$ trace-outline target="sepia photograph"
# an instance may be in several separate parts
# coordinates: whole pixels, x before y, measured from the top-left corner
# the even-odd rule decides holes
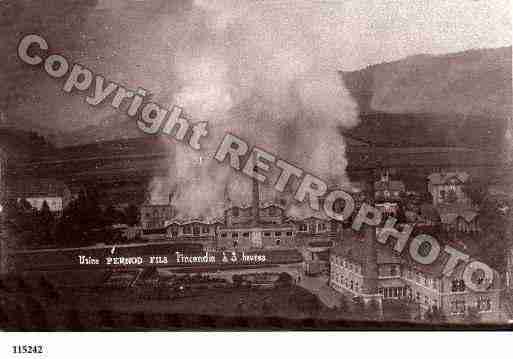
[[[513,182],[512,25],[510,0],[217,0],[0,0],[0,332],[131,332],[450,331],[511,331],[513,327]],[[9,355],[52,357],[43,342],[10,340],[6,350]]]

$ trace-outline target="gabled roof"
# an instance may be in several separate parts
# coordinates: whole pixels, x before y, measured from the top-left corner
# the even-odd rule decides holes
[[[344,237],[342,242],[331,249],[331,254],[340,255],[347,259],[360,264],[364,263],[367,255],[366,250],[366,239],[363,240],[356,237]],[[397,264],[401,263],[400,256],[389,247],[376,242],[377,256],[377,263],[380,264],[393,263]]]
[[[405,186],[403,182],[398,180],[391,180],[389,181],[376,181],[374,185],[375,192],[376,191],[382,191],[386,190],[391,191],[403,191],[405,190]]]
[[[320,214],[322,212],[318,212],[320,213],[318,215],[317,213],[308,217],[302,218],[298,216],[297,216],[290,217],[286,220],[296,222],[301,222],[311,220],[315,220],[328,221],[331,219],[325,215],[324,216]]]
[[[211,221],[204,220],[200,219],[172,219],[174,220],[169,220],[165,221],[164,227],[167,228],[172,225],[186,225],[195,224],[210,225],[219,224],[220,222],[219,220],[215,219]]]
[[[442,173],[434,173],[429,175],[428,178],[429,182],[433,185],[450,184],[451,180],[455,180],[461,183],[465,183],[469,179],[469,175],[465,172],[446,172]]]
[[[440,216],[442,223],[449,224],[453,223],[457,218],[463,218],[467,223],[471,222],[478,216],[479,212],[469,207],[468,205],[455,203],[450,205],[441,205],[436,208]]]
[[[428,220],[435,222],[439,221],[440,220],[440,216],[436,208],[432,204],[428,203],[424,203],[420,205],[421,217]]]
[[[411,258],[408,248],[408,244],[400,254],[395,251],[391,246],[378,243],[376,243],[377,255],[377,264],[383,264],[388,263],[405,264],[412,269],[431,275],[438,278],[442,276],[445,265],[449,255],[442,250],[435,262],[429,265],[424,265],[417,262]],[[330,249],[330,253],[336,255],[340,255],[359,264],[363,264],[366,259],[365,240],[360,239],[357,232],[350,230],[345,231],[343,242]],[[449,242],[443,238],[437,238],[439,243],[442,248],[446,244],[470,256],[469,260],[480,260],[483,262],[479,257],[479,253],[469,253],[470,248],[463,248],[459,243]],[[453,275],[457,275],[464,267],[463,262],[460,263]],[[494,289],[501,285],[498,279],[494,281]],[[496,276],[498,275],[493,267],[493,263],[485,263],[493,269]]]

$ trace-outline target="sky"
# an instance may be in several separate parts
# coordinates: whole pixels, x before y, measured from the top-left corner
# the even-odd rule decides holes
[[[22,66],[16,56],[16,46],[22,35],[31,32],[40,34],[48,40],[52,50],[130,87],[144,87],[157,95],[160,101],[171,101],[175,90],[180,84],[176,77],[178,62],[188,60],[178,56],[195,56],[196,44],[208,41],[224,41],[223,46],[232,50],[229,36],[212,40],[211,29],[233,29],[247,22],[259,22],[261,32],[252,35],[259,44],[275,44],[274,49],[288,48],[290,37],[291,53],[317,62],[318,67],[328,70],[356,70],[371,64],[391,61],[418,54],[442,54],[477,48],[488,48],[511,46],[511,1],[497,0],[437,0],[375,1],[369,0],[301,1],[180,0],[176,1],[158,0],[44,0],[40,1],[18,0],[0,0],[0,51],[7,56],[0,64],[0,80],[4,85],[0,92],[0,109],[2,117],[22,128],[41,130],[70,131],[97,124],[113,113],[108,109],[92,109],[83,103],[83,96],[71,96],[62,92],[62,83],[49,78],[40,70]],[[290,61],[286,56],[275,61],[274,65]]]
[[[340,70],[355,70],[371,64],[386,62],[421,53],[434,54],[441,54],[476,48],[488,48],[510,46],[512,41],[511,8],[511,1],[503,0],[363,0],[307,1],[255,1],[249,2],[269,9],[270,13],[278,8],[299,9],[319,19],[317,26],[326,42],[333,42],[333,39],[340,39],[339,45],[334,49],[341,60]],[[95,10],[112,11],[122,17],[131,17],[135,11],[142,11],[149,14],[159,8],[155,1],[147,0],[99,0]],[[222,3],[229,7],[237,8],[248,1],[233,1],[219,0],[211,3]],[[278,20],[286,22],[287,18]]]

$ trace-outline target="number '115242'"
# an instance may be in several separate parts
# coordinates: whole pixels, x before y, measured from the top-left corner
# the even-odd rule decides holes
[[[16,346],[12,346],[13,353],[16,354],[41,354],[43,353],[43,349],[42,345],[14,345]]]

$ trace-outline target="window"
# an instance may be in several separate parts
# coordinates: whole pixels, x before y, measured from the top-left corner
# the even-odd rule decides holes
[[[276,240],[276,245],[280,246],[279,245],[281,244],[281,240],[279,239]]]
[[[267,237],[269,237],[271,234],[271,232],[264,232],[264,236]]]
[[[222,232],[221,235],[222,238],[226,238],[227,237],[227,233],[226,232]]]
[[[424,304],[427,305],[429,305],[429,300],[428,296],[425,296],[424,300]]]
[[[308,230],[308,226],[305,224],[301,224],[299,227],[299,231],[303,232],[307,232]]]
[[[178,236],[178,232],[175,230],[174,229],[171,233],[171,236],[174,237]]]
[[[354,288],[354,282],[352,279],[350,282],[350,289],[353,290]]]
[[[232,213],[234,217],[238,217],[239,215],[239,209],[237,208],[233,208]]]
[[[456,314],[463,314],[465,313],[466,305],[465,301],[463,300],[456,300],[451,302],[451,313]]]
[[[277,237],[281,236],[282,232],[278,231],[276,232],[275,233],[276,238]]]
[[[209,229],[208,226],[203,226],[202,231],[202,233],[209,233]]]
[[[420,294],[418,291],[416,294],[416,301],[419,302],[420,302]]]
[[[397,269],[395,265],[392,265],[390,271],[390,275],[392,276],[396,276],[397,274]]]
[[[290,231],[289,231],[285,233],[287,234],[286,235],[290,237],[294,234]]]
[[[243,235],[243,237],[249,237],[249,232],[244,232]]]
[[[200,234],[200,230],[199,226],[194,226],[193,229],[193,233],[194,235],[198,235]]]
[[[465,284],[463,280],[453,280],[452,282],[451,291],[454,292],[464,292],[465,290]]]
[[[233,242],[233,247],[237,247],[238,246],[238,242],[239,241],[235,240]]]
[[[238,236],[238,232],[233,232],[232,234],[232,238],[237,238]]]
[[[477,309],[481,312],[490,311],[491,309],[491,302],[489,298],[487,297],[479,297],[477,300]]]
[[[185,226],[183,230],[183,233],[186,234],[190,234],[191,232],[191,227],[189,226]]]

